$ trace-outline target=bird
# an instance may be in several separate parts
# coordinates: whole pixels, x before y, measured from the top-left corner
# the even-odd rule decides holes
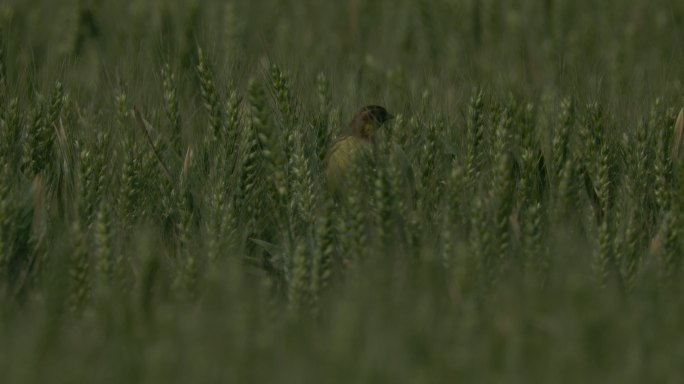
[[[328,188],[334,193],[339,193],[347,187],[354,166],[365,157],[370,155],[372,148],[371,138],[384,123],[394,118],[384,107],[377,105],[368,105],[363,107],[357,112],[349,123],[331,144],[328,149],[325,157],[326,177]]]

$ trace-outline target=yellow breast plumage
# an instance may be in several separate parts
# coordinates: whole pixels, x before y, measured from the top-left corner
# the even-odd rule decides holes
[[[343,187],[346,182],[351,176],[352,167],[359,163],[362,157],[368,154],[371,147],[369,141],[366,139],[353,136],[347,136],[339,139],[331,145],[327,155],[326,166],[326,176],[329,187],[333,190],[338,190]]]
[[[382,124],[393,117],[383,107],[375,105],[369,105],[360,109],[347,126],[340,132],[340,136],[330,146],[326,155],[326,175],[328,187],[335,193],[339,193],[352,184],[349,179],[353,180],[355,167],[362,164],[372,152],[371,137]]]

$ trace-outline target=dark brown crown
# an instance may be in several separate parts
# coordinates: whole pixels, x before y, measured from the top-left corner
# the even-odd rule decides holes
[[[376,105],[369,105],[361,108],[354,117],[343,133],[344,136],[349,135],[364,137],[366,137],[363,131],[363,126],[370,123],[379,128],[385,122],[393,118],[384,107]]]
[[[379,126],[394,117],[386,111],[384,107],[376,105],[369,105],[364,107],[359,111],[358,115],[361,116],[364,122],[370,122],[375,124]]]

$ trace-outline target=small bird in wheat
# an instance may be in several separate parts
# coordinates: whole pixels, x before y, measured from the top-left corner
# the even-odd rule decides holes
[[[338,192],[345,187],[350,177],[350,173],[353,167],[366,156],[369,155],[372,148],[371,139],[373,135],[384,123],[393,118],[384,107],[376,105],[368,105],[360,109],[350,122],[329,147],[325,158],[327,183],[332,191]]]

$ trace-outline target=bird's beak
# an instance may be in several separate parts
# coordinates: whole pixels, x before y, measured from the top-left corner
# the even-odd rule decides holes
[[[390,114],[388,114],[387,119],[387,121],[393,120],[395,117],[394,115]]]

